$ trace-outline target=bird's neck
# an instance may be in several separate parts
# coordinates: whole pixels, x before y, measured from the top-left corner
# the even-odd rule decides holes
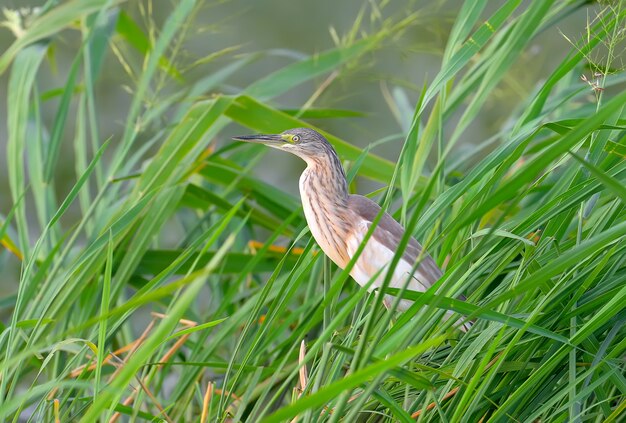
[[[300,177],[300,192],[304,213],[311,233],[324,252],[338,265],[343,268],[350,261],[346,251],[345,240],[349,237],[351,214],[348,205],[348,194],[346,178],[340,161],[334,152],[326,157],[307,159],[307,167]]]
[[[302,197],[310,196],[321,202],[322,200],[328,207],[338,208],[347,207],[348,192],[347,183],[343,167],[338,157],[334,151],[330,151],[329,153],[322,156],[306,159],[307,166],[300,179],[300,189]]]

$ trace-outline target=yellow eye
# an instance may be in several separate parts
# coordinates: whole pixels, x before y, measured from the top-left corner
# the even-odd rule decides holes
[[[293,137],[292,135],[292,142],[296,143],[300,141],[300,137],[298,135],[294,135]]]

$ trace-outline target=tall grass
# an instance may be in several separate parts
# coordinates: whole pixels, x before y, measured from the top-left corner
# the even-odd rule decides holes
[[[1,245],[21,263],[19,289],[0,303],[11,316],[0,328],[0,421],[302,421],[491,421],[617,421],[625,415],[626,283],[626,74],[618,67],[625,29],[626,1],[600,3],[586,32],[557,67],[545,74],[497,133],[459,162],[449,154],[498,88],[512,65],[541,31],[551,30],[585,1],[507,1],[491,11],[484,0],[465,2],[455,19],[437,76],[425,86],[415,109],[400,117],[408,123],[397,165],[328,133],[327,137],[350,166],[349,174],[379,181],[389,188],[372,195],[383,204],[403,204],[393,212],[445,268],[445,275],[428,293],[395,292],[416,301],[407,313],[391,313],[381,306],[381,293],[369,295],[321,255],[306,229],[298,199],[254,177],[251,171],[265,151],[257,146],[213,143],[230,126],[243,126],[242,132],[276,132],[309,124],[309,118],[352,116],[352,112],[334,110],[283,111],[275,98],[300,85],[359,64],[415,23],[419,13],[377,20],[364,32],[365,12],[381,13],[373,4],[364,8],[352,31],[338,40],[336,48],[294,61],[234,93],[228,78],[266,53],[234,56],[228,65],[172,93],[166,89],[168,82],[185,78],[176,55],[199,7],[194,0],[180,0],[160,27],[140,25],[122,1],[72,0],[48,5],[25,21],[8,13],[16,39],[0,57],[0,73],[9,73],[7,167],[13,206],[0,226]],[[116,57],[134,78],[122,135],[110,140],[102,127],[97,90],[103,58]],[[38,75],[55,42],[69,29],[81,37],[62,90],[41,93]],[[64,163],[62,148],[72,145],[76,159],[74,186],[59,199],[55,169]],[[58,96],[54,123],[48,127],[40,116],[45,96]],[[448,309],[476,322],[465,335],[454,328],[454,319],[441,319]],[[163,241],[163,232],[174,222],[180,241],[173,247]],[[426,157],[436,157],[434,171],[424,177]],[[65,215],[79,209],[76,220]],[[461,292],[468,301],[454,300]]]

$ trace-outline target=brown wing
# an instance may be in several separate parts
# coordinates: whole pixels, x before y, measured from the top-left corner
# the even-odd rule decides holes
[[[376,240],[394,252],[397,251],[398,246],[405,231],[403,227],[394,219],[388,213],[384,213],[372,235]],[[380,210],[380,206],[368,198],[358,195],[350,195],[348,201],[349,208],[359,216],[367,221],[372,222],[376,217]],[[442,272],[429,254],[425,253],[421,258],[419,269],[420,272],[427,280],[419,282],[426,283],[431,286],[442,276]],[[403,260],[411,264],[415,263],[423,249],[419,242],[410,236],[409,242],[403,254]]]

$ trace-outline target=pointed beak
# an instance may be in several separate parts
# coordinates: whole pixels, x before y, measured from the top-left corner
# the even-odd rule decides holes
[[[252,143],[258,143],[270,146],[279,146],[284,145],[286,141],[285,141],[281,135],[277,134],[256,134],[258,135],[238,136],[232,138],[235,140]]]

